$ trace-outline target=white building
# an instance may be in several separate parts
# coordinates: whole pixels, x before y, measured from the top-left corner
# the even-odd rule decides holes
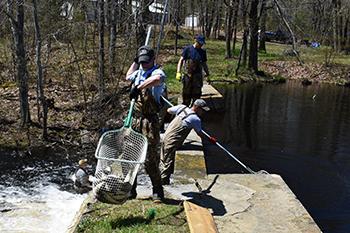
[[[188,27],[192,27],[192,23],[193,25],[193,27],[198,27],[199,25],[199,17],[196,15],[190,15],[186,17],[185,20],[185,26]]]

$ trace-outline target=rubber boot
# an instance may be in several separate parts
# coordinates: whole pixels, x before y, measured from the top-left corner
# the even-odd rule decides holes
[[[137,184],[137,177],[136,177],[131,190],[130,193],[129,199],[136,199],[137,195],[137,190],[136,192]]]
[[[164,198],[164,191],[162,186],[158,187],[153,187],[152,191],[153,189],[152,199],[154,203],[161,203]]]

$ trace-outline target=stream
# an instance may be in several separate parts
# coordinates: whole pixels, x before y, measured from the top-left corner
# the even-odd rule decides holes
[[[298,82],[289,81],[285,84],[276,85],[268,84],[246,84],[235,86],[215,86],[224,96],[225,109],[220,113],[211,112],[204,118],[204,129],[213,135],[240,160],[254,171],[265,170],[271,173],[279,174],[285,181],[319,226],[324,233],[350,233],[350,89],[332,85],[319,85],[303,86]],[[210,145],[205,148],[205,156],[208,173],[247,173],[235,161],[214,145]]]

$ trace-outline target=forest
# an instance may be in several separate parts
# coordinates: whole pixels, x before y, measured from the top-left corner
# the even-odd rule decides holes
[[[176,86],[174,68],[184,45],[192,43],[194,34],[204,34],[208,42],[206,46],[209,52],[209,66],[227,64],[221,69],[214,68],[210,78],[214,81],[244,80],[278,76],[283,75],[292,79],[299,75],[301,79],[307,79],[330,80],[326,76],[336,77],[338,84],[350,85],[350,2],[346,0],[198,0],[141,0],[137,1],[125,0],[67,1],[47,0],[0,0],[0,127],[2,132],[0,147],[31,151],[33,147],[41,145],[59,145],[65,148],[71,146],[79,147],[84,146],[95,147],[101,128],[118,127],[123,123],[121,117],[125,112],[129,104],[128,93],[129,86],[124,80],[126,70],[134,58],[138,47],[144,43],[148,26],[153,24],[152,45],[156,50],[158,63],[164,66],[168,76],[170,94],[177,95],[176,87],[172,90],[172,85]],[[281,54],[274,58],[271,54],[270,48],[279,48]],[[292,73],[277,74],[277,65],[285,71],[287,66]],[[322,48],[316,56],[314,52],[318,47]],[[310,74],[310,70],[318,73]]]

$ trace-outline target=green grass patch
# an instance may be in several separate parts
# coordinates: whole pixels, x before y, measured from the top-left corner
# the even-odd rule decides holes
[[[97,232],[106,233],[112,232],[125,233],[141,232],[146,233],[161,233],[165,232],[170,233],[178,233],[189,232],[189,231],[183,207],[178,201],[171,204],[155,204],[149,200],[131,200],[122,205],[112,205],[101,203],[94,204],[91,210],[84,216],[75,232],[93,233]]]
[[[233,58],[226,59],[226,46],[225,41],[207,39],[206,44],[204,48],[207,50],[208,64],[210,75],[208,80],[215,82],[216,81],[239,82],[243,82],[251,80],[258,80],[278,83],[282,83],[286,81],[285,77],[278,76],[274,77],[266,73],[264,77],[258,77],[241,65],[239,72],[239,77],[236,77],[235,73],[238,63],[239,54],[242,44],[241,39],[238,39],[233,54]],[[182,91],[182,83],[175,79],[177,63],[181,55],[182,49],[187,45],[193,44],[192,36],[190,36],[190,32],[181,31],[181,34],[184,39],[178,39],[178,55],[174,55],[174,38],[166,38],[163,42],[161,53],[163,57],[166,57],[163,67],[167,75],[167,84],[169,93],[177,95]],[[289,56],[285,54],[292,49],[292,45],[276,43],[266,42],[266,52],[259,52],[258,57],[260,63],[267,61],[293,61],[297,62],[297,58],[294,56]],[[306,63],[324,64],[326,60],[326,55],[331,49],[325,45],[318,48],[305,47],[304,45],[297,48],[300,54],[301,59]],[[350,65],[350,56],[333,53],[334,57],[331,61],[331,64]]]

